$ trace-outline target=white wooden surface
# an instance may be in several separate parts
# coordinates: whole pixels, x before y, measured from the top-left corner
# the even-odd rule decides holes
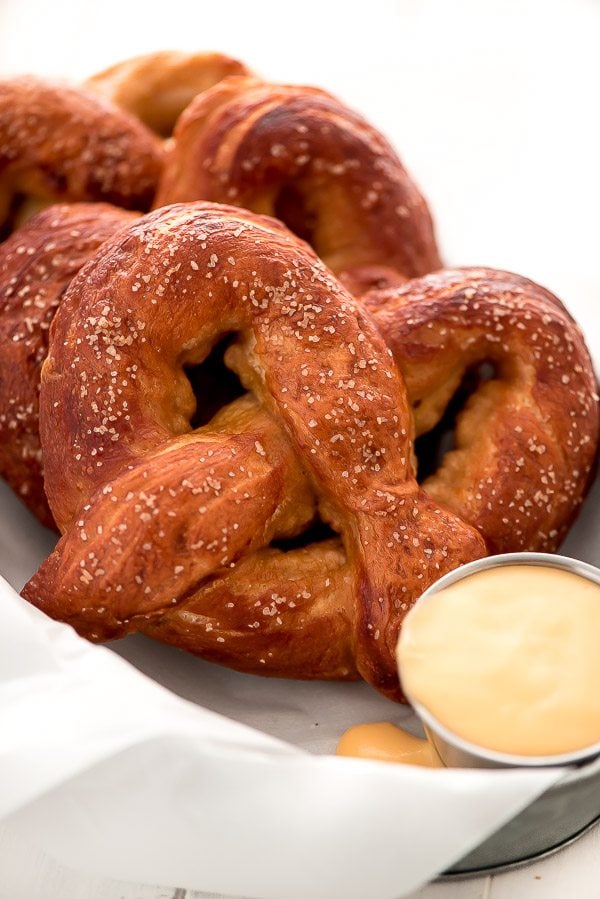
[[[428,884],[405,899],[600,899],[600,825],[569,847],[539,862],[502,874],[469,880]],[[184,886],[174,887],[161,887],[149,885],[136,885],[93,877],[62,867],[33,846],[25,844],[14,836],[8,827],[0,827],[0,899],[227,899],[220,895],[187,891]]]

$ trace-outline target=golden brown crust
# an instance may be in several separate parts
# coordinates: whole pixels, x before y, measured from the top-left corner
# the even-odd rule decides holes
[[[430,214],[424,199],[386,140],[362,118],[323,90],[307,87],[271,85],[249,77],[230,78],[195,99],[181,116],[176,128],[155,205],[198,199],[235,204],[250,210],[280,218],[297,234],[308,241],[328,266],[357,296],[374,286],[393,285],[441,267]]]
[[[389,696],[400,696],[393,652],[401,620],[410,605],[430,582],[460,563],[486,553],[478,532],[428,498],[414,481],[410,449],[410,416],[403,383],[375,326],[306,246],[275,222],[241,210],[199,203],[165,208],[139,221],[106,245],[73,283],[55,319],[51,351],[43,372],[41,423],[49,500],[64,535],[55,552],[25,588],[24,596],[51,614],[69,621],[92,640],[140,629],[180,644],[180,622],[173,628],[171,616],[192,601],[196,617],[203,588],[211,585],[224,603],[222,627],[206,626],[196,650],[219,659],[231,641],[241,668],[279,674],[286,644],[295,662],[284,673],[307,677],[354,676],[355,670]],[[238,333],[238,347],[253,378],[254,394],[234,402],[206,427],[189,430],[195,402],[183,369],[202,360],[222,334]],[[288,554],[280,578],[273,541],[302,531],[316,511],[342,536],[343,554],[329,546]],[[265,552],[273,569],[269,602],[235,604],[231,572]],[[322,592],[315,596],[307,586],[324,575]],[[289,579],[290,564],[301,574],[295,583]],[[311,627],[312,608],[324,625]],[[310,639],[297,638],[308,627]]]
[[[244,64],[237,60],[219,53],[201,53],[193,54],[171,51],[162,51],[125,60],[89,78],[85,84],[89,89],[139,118],[148,127],[163,137],[171,136],[178,117],[195,96],[205,91],[228,76],[249,74]]]
[[[490,363],[496,371],[493,378],[479,387],[459,417],[455,431],[455,449],[445,455],[441,467],[422,484],[428,494],[480,530],[492,552],[557,550],[580,506],[588,486],[598,447],[598,400],[595,373],[580,329],[554,295],[526,278],[508,272],[473,268],[439,272],[413,281],[396,290],[375,292],[364,298],[403,373],[415,413],[418,434],[435,427],[466,371],[481,363]]]
[[[435,427],[464,371],[473,365],[492,360],[498,365],[495,379],[477,389],[457,423],[459,449],[445,457],[440,470],[423,483],[423,490],[481,531],[490,552],[556,550],[577,512],[587,488],[598,445],[598,405],[593,368],[579,330],[555,296],[532,282],[514,274],[486,269],[462,269],[417,279],[396,291],[376,291],[365,298],[402,371],[413,408],[417,435]],[[302,647],[286,628],[260,629],[263,641],[246,648],[231,621],[245,602],[248,610],[264,607],[272,614],[288,613],[288,603],[302,604],[303,623],[299,639],[322,626],[330,630],[330,676],[352,677],[357,667],[348,658],[346,642],[338,640],[339,621],[323,618],[324,597],[334,590],[341,610],[349,607],[354,583],[348,579],[343,545],[338,539],[290,553],[265,549],[242,561],[233,572],[191,594],[172,612],[148,622],[145,632],[232,667],[302,677]],[[224,645],[210,645],[213,632],[227,634]]]
[[[552,550],[557,548],[584,495],[598,440],[598,408],[593,371],[581,334],[556,297],[530,281],[509,273],[485,269],[463,269],[418,279],[395,291],[375,291],[364,298],[405,376],[419,434],[435,426],[466,368],[484,361],[496,364],[496,377],[478,390],[457,423],[458,449],[446,456],[441,468],[423,484],[424,490],[481,532],[490,551]],[[360,590],[372,599],[363,606],[369,613],[352,620],[358,570],[351,577],[345,545],[338,538],[286,552],[268,542],[303,530],[328,503],[312,487],[273,417],[262,412],[248,396],[231,405],[211,422],[212,444],[206,455],[236,439],[235,456],[254,454],[257,441],[264,450],[261,473],[253,472],[252,492],[262,502],[275,493],[276,512],[258,514],[269,522],[254,553],[244,553],[231,569],[186,592],[173,609],[154,608],[155,597],[132,612],[128,593],[118,598],[118,611],[92,623],[94,638],[111,637],[130,627],[130,614],[138,629],[211,659],[243,670],[290,676],[349,678],[360,672],[388,691],[392,676],[360,654],[351,635],[353,626],[363,633],[384,632],[390,611],[367,595],[368,576]],[[190,448],[185,440],[181,446],[165,448],[145,457],[144,500],[167,489],[174,505],[165,511],[168,519],[180,505],[179,484],[182,458]],[[84,516],[86,536],[117,514],[119,533],[135,531],[141,503],[130,504],[140,477],[138,466],[120,480],[122,493],[131,500],[124,512],[113,484],[89,516]],[[61,581],[82,562],[75,538],[48,563],[44,579]],[[146,533],[145,573],[164,562],[152,547],[161,543]],[[414,597],[395,594],[395,626],[387,634],[390,647],[401,617]],[[58,595],[43,607],[73,621],[65,596]],[[249,354],[238,343],[228,353],[228,363],[242,371]],[[101,340],[123,342],[107,328],[108,320],[98,322]],[[422,493],[418,504],[440,520],[441,513]],[[320,645],[319,665],[306,665],[306,653]],[[404,572],[405,580],[420,584],[423,572],[414,568]],[[415,535],[415,528],[403,533],[401,524],[389,544]],[[373,543],[372,521],[360,543]],[[95,477],[81,489],[84,496],[97,486]],[[207,482],[216,483],[220,476],[213,465]],[[76,483],[77,465],[64,482]],[[326,647],[318,637],[323,631],[330,635]],[[98,430],[109,432],[106,415]],[[161,460],[151,477],[153,456]],[[243,372],[245,382],[257,384],[247,372]]]
[[[57,205],[35,216],[0,246],[0,342],[2,357],[0,372],[0,476],[4,477],[34,514],[48,527],[54,525],[44,492],[38,417],[38,399],[41,367],[47,353],[49,328],[56,310],[69,283],[82,266],[92,257],[101,244],[132,219],[133,214],[105,204]]]
[[[32,198],[45,204],[68,201],[106,201],[125,208],[144,210],[151,204],[162,164],[163,152],[161,142],[135,118],[84,90],[63,85],[52,85],[31,76],[0,81],[0,232],[7,227],[16,201]]]

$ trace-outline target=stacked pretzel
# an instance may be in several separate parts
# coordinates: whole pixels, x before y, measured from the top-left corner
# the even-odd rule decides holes
[[[25,598],[94,641],[140,631],[242,671],[303,678],[363,678],[392,698],[401,699],[393,653],[404,614],[431,582],[464,562],[501,550],[556,550],[585,496],[598,444],[598,401],[593,370],[580,330],[555,296],[525,278],[484,268],[441,271],[428,207],[392,149],[363,119],[320,90],[266,85],[226,57],[162,55],[117,66],[92,80],[87,92],[55,90],[63,105],[78,97],[53,156],[50,124],[40,126],[45,102],[29,99],[41,136],[18,143],[20,105],[1,102],[15,85],[0,86],[0,178],[8,236],[0,246],[0,470],[39,518],[62,532],[57,548],[23,590]],[[454,446],[425,477],[414,447],[441,426],[458,389],[485,364],[492,376],[478,381],[454,428]],[[92,130],[80,146],[65,137],[86,108],[115,130],[118,152]],[[28,218],[27,204],[59,200],[64,201]],[[99,145],[115,160],[115,172],[92,152]],[[224,366],[213,362],[217,347],[224,349]],[[133,180],[117,188],[117,172]]]

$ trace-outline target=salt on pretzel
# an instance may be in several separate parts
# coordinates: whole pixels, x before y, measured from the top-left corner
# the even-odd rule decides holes
[[[519,275],[486,269],[465,269],[438,273],[410,282],[398,290],[372,292],[365,300],[404,375],[417,435],[427,433],[439,423],[450,396],[468,369],[481,363],[494,364],[494,378],[480,384],[457,419],[454,450],[443,457],[440,469],[421,484],[424,492],[482,533],[488,552],[556,550],[581,505],[593,471],[598,442],[598,399],[593,368],[579,329],[553,294]],[[357,667],[346,642],[339,640],[335,624],[324,615],[333,594],[340,608],[353,607],[355,584],[349,576],[343,541],[333,538],[283,553],[279,545],[265,547],[241,561],[235,568],[191,592],[175,609],[150,619],[143,629],[150,635],[231,667],[283,676],[299,676],[308,644],[315,639],[324,654],[323,669],[331,676],[352,677]],[[394,597],[396,624],[408,608],[413,596]],[[298,605],[304,611],[300,628],[289,611]],[[322,627],[331,629],[331,641],[324,647],[319,637]],[[246,623],[256,626],[253,641],[247,642]],[[239,362],[239,351],[233,346],[229,361]],[[383,555],[378,564],[386,568],[389,558]]]
[[[469,268],[439,272],[410,282],[395,290],[373,292],[364,298],[401,369],[414,410],[417,433],[424,434],[437,425],[466,372],[484,363],[492,367],[495,375],[476,389],[456,422],[454,448],[443,457],[440,467],[422,483],[428,494],[481,531],[491,552],[554,551],[559,547],[582,502],[590,482],[597,453],[599,418],[596,378],[581,330],[554,294],[530,280],[512,273],[484,268]]]
[[[48,498],[64,537],[24,591],[24,597],[94,640],[150,628],[172,615],[196,592],[255,560],[256,566],[273,541],[302,531],[317,511],[344,540],[336,579],[327,578],[328,549],[313,548],[296,559],[307,575],[293,600],[280,594],[274,582],[267,605],[227,599],[228,630],[206,631],[213,649],[226,651],[230,638],[238,668],[267,671],[268,647],[273,646],[272,674],[286,645],[293,661],[286,674],[301,677],[363,677],[390,696],[400,696],[393,652],[404,612],[430,582],[457,565],[486,553],[479,532],[430,499],[415,483],[411,452],[411,417],[403,381],[377,328],[308,248],[275,222],[238,209],[202,204],[167,207],[141,219],[104,247],[72,284],[54,320],[52,345],[43,372],[40,419]],[[236,332],[243,378],[254,391],[223,410],[207,426],[191,431],[195,399],[184,368],[201,363],[221,336]]]
[[[238,205],[256,212],[276,216],[312,245],[319,256],[356,296],[372,287],[393,285],[441,267],[428,206],[387,140],[360,116],[327,93],[316,88],[267,84],[253,77],[231,77],[201,95],[188,106],[177,123],[155,205],[199,199]]]
[[[171,135],[178,117],[195,96],[205,91],[228,76],[249,74],[246,66],[238,60],[219,53],[187,53],[172,51],[162,51],[125,60],[89,78],[86,83],[86,87],[131,113],[163,138]]]
[[[147,210],[152,202],[163,159],[162,143],[141,122],[118,108],[84,90],[64,85],[52,85],[31,76],[0,81],[0,236],[4,236],[16,217],[17,225],[33,210],[52,203],[68,201],[104,201],[129,209]],[[22,205],[32,205],[23,213]]]
[[[34,216],[0,246],[0,342],[2,357],[0,369],[0,473],[35,515],[47,526],[53,527],[53,520],[45,497],[38,419],[39,390],[41,367],[47,353],[49,329],[56,310],[72,278],[94,254],[101,244],[132,220],[134,214],[103,203],[91,204],[55,205]]]
[[[497,367],[496,377],[475,393],[457,425],[457,449],[446,455],[438,472],[423,483],[424,489],[482,532],[490,551],[556,550],[583,498],[596,449],[598,416],[593,370],[579,330],[555,297],[531,281],[509,273],[483,269],[467,269],[440,273],[416,280],[395,291],[375,291],[365,299],[404,374],[415,417],[416,434],[423,434],[435,427],[466,369],[485,361]],[[3,280],[13,301],[4,308],[4,328],[13,384],[27,393],[28,402],[16,403],[10,390],[0,390],[1,419],[6,435],[0,458],[4,472],[12,470],[14,486],[32,484],[31,470],[34,466],[38,492],[42,497],[36,415],[39,362],[45,351],[45,329],[60,297],[62,271],[49,267],[38,251],[48,224],[59,230],[47,247],[58,250],[57,260],[62,262],[76,223],[78,232],[91,227],[97,207],[73,206],[42,214],[21,231],[23,240],[8,242]],[[288,553],[265,547],[229,574],[202,588],[166,618],[152,618],[147,631],[213,658],[215,637],[207,636],[224,628],[230,594],[236,595],[236,609],[243,600],[264,606],[276,585],[280,602],[285,595],[290,603],[325,579],[344,591],[343,550],[336,540]],[[279,657],[263,626],[260,637],[268,643],[260,663],[279,674],[294,670],[294,656]],[[217,660],[241,666],[234,640],[225,648],[217,647]],[[277,443],[279,431],[270,419],[263,420],[261,440]],[[238,345],[228,352],[228,363],[244,372],[244,353]],[[35,366],[27,367],[33,343],[37,346]],[[24,239],[29,231],[37,237],[39,248]],[[314,507],[308,507],[307,521],[314,515]],[[310,639],[310,628],[303,630],[304,639]],[[76,260],[71,261],[71,275],[77,268]],[[346,658],[345,671],[354,670]],[[35,492],[28,488],[30,504]]]

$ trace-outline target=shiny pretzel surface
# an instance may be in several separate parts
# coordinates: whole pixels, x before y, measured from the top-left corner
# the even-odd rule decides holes
[[[313,246],[319,256],[356,296],[372,287],[393,285],[441,267],[428,205],[390,145],[377,130],[331,95],[316,88],[268,84],[252,77],[230,77],[196,98],[183,113],[176,126],[155,205],[201,199],[238,205],[256,212],[277,217]]]
[[[483,268],[469,268],[437,272],[390,291],[374,291],[364,298],[403,373],[413,407],[417,434],[425,434],[437,426],[466,374],[482,364],[488,367],[488,379],[480,379],[456,420],[453,448],[443,456],[440,466],[422,483],[429,495],[481,531],[491,552],[556,551],[581,505],[592,477],[598,445],[599,413],[596,377],[581,331],[557,297],[533,281],[513,273]]]
[[[0,476],[4,477],[34,514],[47,526],[54,526],[44,491],[42,456],[39,435],[38,409],[41,368],[47,353],[50,326],[55,313],[72,278],[94,254],[101,244],[132,219],[135,214],[103,203],[54,205],[34,216],[0,246],[0,342],[2,357],[0,369]]]
[[[203,92],[228,76],[249,74],[246,66],[238,60],[220,53],[186,53],[174,51],[162,51],[125,60],[89,78],[86,83],[86,87],[136,116],[150,128],[163,137],[171,135],[178,117],[195,96]]]
[[[51,203],[70,201],[104,201],[130,209],[147,210],[152,202],[163,160],[162,143],[141,122],[118,108],[79,88],[51,84],[34,77],[21,77],[0,81],[0,238],[24,220],[31,212]]]
[[[478,529],[485,541],[487,552],[556,550],[580,506],[592,476],[598,443],[598,399],[593,368],[579,330],[554,295],[529,280],[513,274],[486,269],[462,269],[416,279],[397,291],[377,291],[365,298],[404,375],[416,434],[426,436],[438,427],[455,385],[472,365],[494,365],[493,378],[478,383],[455,423],[455,449],[444,456],[437,470],[421,482],[424,491]],[[298,677],[305,647],[324,626],[323,604],[316,601],[298,633],[286,616],[287,606],[302,597],[335,594],[340,607],[352,606],[355,584],[348,576],[344,542],[339,538],[324,539],[290,551],[294,541],[267,546],[239,563],[233,571],[193,592],[173,610],[149,621],[145,632],[218,662],[249,670]],[[326,650],[330,676],[350,676],[357,668],[349,653],[336,655],[344,644],[332,638]],[[248,648],[238,615],[244,607],[247,621],[259,620],[255,610],[268,609],[252,648]],[[395,613],[401,619],[414,597],[394,598]],[[396,553],[404,552],[404,545],[393,545]],[[419,466],[428,456],[420,449]]]
[[[485,544],[477,531],[431,500],[416,484],[410,450],[410,414],[403,382],[376,327],[307,247],[276,223],[237,209],[192,203],[156,211],[109,243],[73,282],[54,322],[52,347],[43,372],[41,419],[47,490],[51,507],[64,536],[53,554],[25,589],[25,597],[93,639],[154,627],[188,597],[209,583],[214,585],[281,539],[301,531],[318,514],[343,536],[344,547],[334,584],[325,572],[328,547],[299,550],[299,568],[307,557],[319,590],[298,589],[293,599],[272,588],[269,604],[236,602],[231,593],[223,612],[238,617],[230,635],[240,667],[255,671],[268,664],[264,633],[279,629],[281,639],[266,638],[276,649],[307,628],[311,638],[289,648],[288,674],[310,677],[361,675],[391,696],[399,695],[393,652],[402,615],[429,582],[462,562],[485,554]],[[194,398],[184,368],[199,363],[225,333],[237,334],[238,370],[250,393],[229,405],[206,426],[191,431]],[[228,642],[227,630],[204,630],[216,651]]]

